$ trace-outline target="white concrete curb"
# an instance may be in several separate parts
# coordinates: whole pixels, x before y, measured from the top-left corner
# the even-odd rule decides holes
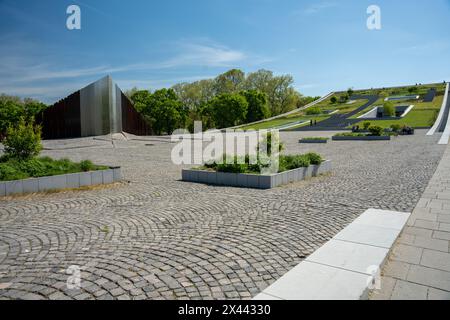
[[[397,238],[408,220],[410,213],[405,213],[373,209],[369,209],[352,223],[311,255],[254,298],[254,300],[356,300],[368,298],[368,293],[382,266]]]
[[[0,196],[7,196],[16,194],[20,194],[41,192],[62,189],[71,189],[94,185],[107,184],[122,180],[121,167],[110,167],[109,169],[103,170],[84,172],[69,174],[51,176],[18,180],[0,182]]]
[[[321,97],[321,98],[310,103],[304,106],[288,112],[283,114],[282,114],[269,118],[246,124],[244,124],[228,128],[227,129],[239,129],[240,127],[244,127],[265,122],[284,117],[306,109],[311,107],[325,100],[334,94],[334,92],[331,92],[325,96]],[[224,130],[226,130],[225,129],[221,129]]]
[[[450,83],[447,83],[446,87],[443,102],[440,111],[436,120],[434,124],[430,130],[427,133],[428,136],[433,135],[438,128],[440,124],[445,111],[446,106],[448,97],[449,85]]]

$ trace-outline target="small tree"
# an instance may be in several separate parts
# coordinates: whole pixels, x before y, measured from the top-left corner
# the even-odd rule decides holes
[[[383,112],[384,116],[388,116],[391,117],[395,116],[395,108],[393,103],[388,101],[389,102],[385,102],[383,106]]]
[[[307,109],[306,109],[305,113],[307,114],[305,115],[318,115],[322,113],[321,109],[318,107],[312,107]]]
[[[334,95],[333,98],[332,96],[330,100],[332,104],[335,104],[337,101],[337,99]]]
[[[354,92],[355,91],[351,88],[350,87],[347,91],[347,93],[349,97],[353,96]]]
[[[5,149],[5,156],[8,158],[12,158],[20,160],[26,160],[38,156],[42,149],[41,138],[41,126],[34,126],[32,122],[26,123],[22,117],[19,122],[16,126],[12,126],[8,127],[6,137],[3,142]]]

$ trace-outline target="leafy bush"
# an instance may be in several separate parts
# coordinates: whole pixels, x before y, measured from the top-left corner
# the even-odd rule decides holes
[[[391,131],[397,132],[401,130],[401,125],[399,124],[393,124],[389,127],[393,130]]]
[[[309,159],[310,163],[314,165],[318,165],[322,163],[324,161],[321,155],[320,155],[316,153],[308,153],[304,155]]]
[[[366,121],[362,123],[364,130],[368,130],[371,125],[371,122],[367,121]]]
[[[305,112],[306,115],[317,115],[322,113],[321,109],[318,107],[310,107],[312,108],[307,108]]]
[[[279,162],[279,172],[288,171],[286,170],[291,170],[302,167],[308,167],[311,163],[309,158],[305,155],[285,155],[280,157]]]
[[[88,160],[84,160],[80,162],[80,167],[83,172],[91,171],[94,170],[95,166],[92,162],[93,161]]]
[[[333,98],[332,96],[330,100],[331,102],[333,104],[337,103],[337,99],[334,95]]]
[[[378,126],[370,126],[368,130],[370,131],[370,135],[375,136],[382,136],[384,132],[384,129],[382,127]]]
[[[12,126],[8,127],[6,137],[3,142],[5,149],[5,157],[7,158],[20,159],[24,160],[29,159],[38,155],[42,149],[41,140],[41,128],[38,126],[34,127],[32,123],[25,123],[25,120],[22,118],[16,126]]]
[[[366,136],[366,134],[362,133],[346,132],[342,132],[344,133],[339,133],[334,135],[334,136],[339,137],[339,136],[346,137],[357,137]]]

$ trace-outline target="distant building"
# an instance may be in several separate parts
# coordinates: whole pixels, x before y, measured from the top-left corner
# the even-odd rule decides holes
[[[125,132],[137,135],[151,135],[151,128],[142,115],[135,110],[131,102],[123,93],[118,86],[114,84],[110,76],[106,76],[54,104],[37,117],[37,121],[42,124],[42,134],[44,139],[52,139],[71,138],[104,135]]]

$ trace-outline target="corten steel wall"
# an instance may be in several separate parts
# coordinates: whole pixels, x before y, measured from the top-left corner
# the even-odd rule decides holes
[[[77,91],[66,98],[61,100],[51,107],[48,108],[36,118],[36,121],[42,125],[42,135],[44,139],[61,138],[72,138],[81,136],[80,106],[80,91]]]
[[[122,112],[122,127],[123,131],[131,134],[140,135],[151,135],[152,131],[151,127],[145,120],[141,114],[137,112],[128,98],[121,92],[120,92]]]
[[[129,100],[113,82],[111,77],[107,76],[89,85],[57,103],[43,112],[36,120],[43,125],[43,139],[52,139],[82,137],[104,135],[112,133],[119,133],[123,131],[133,134],[140,135],[150,135],[152,132],[151,128],[144,119],[134,108]]]

